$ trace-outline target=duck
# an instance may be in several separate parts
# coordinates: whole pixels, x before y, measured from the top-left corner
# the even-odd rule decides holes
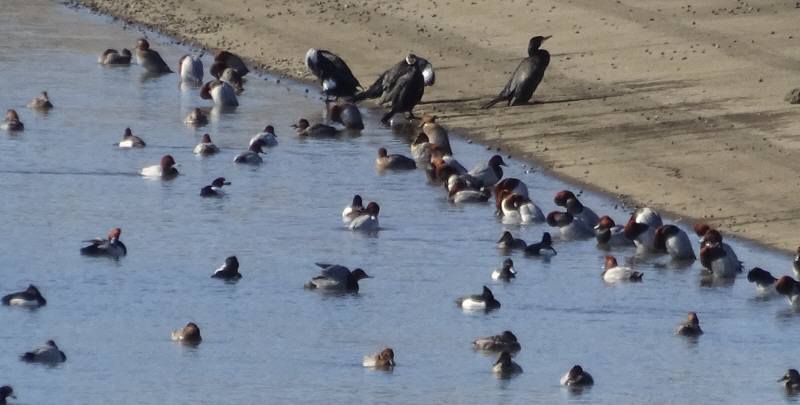
[[[513,278],[515,278],[517,273],[514,267],[512,259],[506,258],[503,262],[501,267],[496,269],[492,272],[491,277],[494,280],[498,280],[509,281]]]
[[[560,384],[564,386],[579,388],[593,385],[594,383],[593,377],[587,372],[579,365],[574,365],[560,380]]]
[[[0,130],[13,131],[20,131],[24,130],[24,125],[21,121],[17,112],[13,109],[8,109],[5,115],[4,120],[0,126]]]
[[[512,360],[510,352],[506,351],[503,351],[493,366],[492,371],[499,376],[506,377],[522,373],[523,371],[520,365]]]
[[[171,340],[179,342],[184,344],[195,345],[200,344],[202,340],[199,327],[193,322],[189,322],[183,327],[179,329],[175,330],[171,332]]]
[[[549,226],[559,228],[562,240],[588,239],[594,236],[592,228],[581,220],[575,218],[574,216],[567,212],[562,212],[554,211],[547,214],[546,221]]]
[[[164,155],[161,159],[159,164],[145,167],[141,170],[140,174],[145,177],[154,178],[160,178],[166,180],[174,179],[179,173],[175,167],[176,163],[174,159],[171,155]]]
[[[527,224],[544,222],[545,218],[541,209],[531,201],[528,197],[503,190],[502,193],[506,195],[501,202],[501,211],[503,215],[502,222],[505,224]]]
[[[624,236],[630,240],[632,240],[638,251],[651,253],[656,252],[655,241],[655,229],[644,223],[636,222],[635,216],[632,215],[624,227],[623,232]]]
[[[263,160],[260,154],[264,152],[262,148],[264,146],[264,142],[260,140],[257,140],[251,144],[250,143],[249,149],[237,155],[233,160],[234,163],[257,165],[261,164]]]
[[[12,386],[5,385],[1,387],[0,388],[0,405],[6,405],[7,403],[7,398],[11,398],[16,399]]]
[[[306,65],[313,75],[318,78],[322,88],[322,92],[326,99],[333,98],[352,98],[361,86],[359,82],[355,77],[347,64],[337,55],[327,50],[317,49],[312,48],[307,51],[305,58]]]
[[[695,312],[689,312],[687,316],[687,321],[677,327],[676,331],[676,335],[691,337],[701,336],[704,333],[701,328],[699,323],[699,319]]]
[[[219,177],[214,179],[211,184],[203,187],[200,192],[200,197],[221,197],[225,195],[225,193],[222,189],[224,185],[228,185],[232,184],[223,177]]]
[[[359,292],[359,281],[368,278],[372,278],[364,270],[357,268],[351,271],[346,267],[334,264],[314,263],[322,269],[320,275],[313,278],[303,286],[308,289],[314,289],[332,291],[355,292]]]
[[[350,205],[345,206],[342,212],[342,219],[343,223],[347,224],[360,215],[364,209],[363,204],[362,198],[359,194],[355,194]]]
[[[199,85],[203,84],[203,63],[200,56],[186,54],[181,57],[178,64],[178,69],[181,82]]]
[[[795,277],[800,278],[800,247],[798,247],[795,255],[793,261],[793,271],[795,275]]]
[[[800,373],[795,369],[789,369],[787,372],[778,382],[783,382],[785,390],[790,393],[797,393],[800,389]]]
[[[550,255],[554,256],[557,255],[557,251],[552,247],[552,238],[550,232],[544,232],[540,241],[527,246],[524,250],[525,256],[539,256]]]
[[[108,256],[114,258],[118,258],[127,254],[126,246],[119,240],[121,233],[121,228],[115,227],[109,231],[106,239],[97,238],[85,241],[91,244],[80,249],[80,254],[88,256]]]
[[[375,165],[378,170],[412,170],[416,169],[416,162],[411,158],[398,154],[393,154],[389,155],[385,147],[381,147],[378,151],[378,157],[376,158]]]
[[[329,110],[330,121],[342,124],[345,128],[355,130],[360,130],[364,129],[364,123],[360,112],[357,106],[352,103],[345,103],[341,104],[333,104]]]
[[[107,49],[100,55],[98,59],[98,63],[105,65],[130,65],[132,57],[131,51],[124,47],[119,53],[116,49]]]
[[[146,39],[142,38],[137,41],[135,48],[136,52],[137,63],[143,67],[148,73],[159,74],[168,73],[172,73],[172,71],[165,62],[157,51],[150,49],[150,44]]]
[[[140,137],[133,135],[130,128],[125,128],[122,140],[118,143],[118,147],[123,148],[142,148],[146,146],[146,144]]]
[[[225,50],[221,50],[216,53],[214,58],[214,62],[211,67],[210,70],[211,75],[220,79],[226,69],[231,69],[235,71],[239,77],[243,77],[247,75],[249,71],[241,57],[235,54]]]
[[[353,218],[350,222],[346,224],[346,228],[351,231],[374,232],[380,230],[378,216],[380,209],[379,205],[374,202],[370,202],[363,211]]]
[[[448,131],[437,122],[438,116],[425,113],[421,118],[420,127],[429,140],[430,143],[436,145],[443,154],[448,155],[452,155],[452,149],[449,140]]]
[[[740,271],[741,263],[734,263],[727,254],[721,244],[717,243],[707,243],[700,249],[700,261],[704,268],[711,272],[714,277],[725,279],[733,279]]]
[[[782,295],[786,296],[789,303],[792,307],[796,309],[800,309],[800,283],[788,276],[781,276],[778,280],[774,285],[777,292]]]
[[[524,240],[515,238],[512,235],[510,231],[504,231],[500,238],[497,242],[497,247],[501,249],[514,250],[514,249],[525,250],[527,246],[526,242]]]
[[[471,203],[484,203],[488,201],[491,195],[490,191],[485,187],[477,188],[467,183],[467,181],[456,175],[451,175],[450,178],[454,181],[448,180],[448,200],[456,204]]]
[[[500,352],[504,351],[511,352],[517,352],[521,350],[521,346],[516,337],[511,331],[507,330],[498,335],[483,337],[478,338],[472,342],[475,350]]]
[[[203,156],[207,156],[215,154],[220,151],[218,147],[213,143],[211,139],[210,134],[207,133],[202,136],[200,143],[197,144],[193,150],[193,153],[199,155]]]
[[[575,194],[568,190],[562,190],[555,195],[554,200],[556,205],[566,208],[566,211],[583,222],[591,228],[597,225],[599,218],[597,214],[590,208],[583,205],[575,195]]]
[[[775,286],[777,279],[769,272],[758,267],[755,267],[748,272],[747,277],[748,282],[755,283],[758,295],[761,296],[769,296],[777,293]]]
[[[669,254],[672,260],[681,261],[688,261],[696,259],[691,242],[687,234],[675,225],[664,225],[657,228],[654,234],[653,246],[656,251],[665,252]]]
[[[430,162],[431,154],[431,144],[427,135],[423,133],[419,133],[410,146],[411,155],[415,161],[422,164],[426,164]]]
[[[36,307],[46,306],[47,302],[35,285],[30,284],[26,290],[9,294],[3,297],[1,301],[3,305],[13,306]]]
[[[711,244],[712,245],[716,244],[721,246],[725,253],[726,260],[730,262],[728,265],[735,268],[737,272],[743,272],[743,266],[735,252],[731,246],[723,241],[722,234],[717,230],[712,228],[706,224],[700,223],[694,225],[694,229],[700,240],[700,247]]]
[[[502,201],[507,195],[514,194],[520,195],[529,199],[529,193],[527,185],[521,180],[517,178],[504,178],[494,185],[494,190],[497,213],[502,214],[501,207]]]
[[[239,270],[239,264],[238,260],[236,256],[230,256],[225,259],[225,263],[214,271],[211,278],[217,278],[225,280],[237,280],[243,278]]]
[[[334,137],[339,134],[339,130],[331,126],[318,123],[310,127],[309,121],[303,118],[300,118],[297,123],[291,126],[296,129],[296,133],[298,136],[321,137]]]
[[[364,367],[380,369],[390,369],[395,366],[394,357],[394,353],[393,349],[389,348],[384,348],[382,351],[368,355],[363,357],[362,364]]]
[[[472,310],[490,310],[500,308],[501,304],[495,299],[491,290],[487,287],[483,285],[483,292],[479,295],[470,295],[457,299],[456,303],[463,309]]]
[[[479,181],[482,186],[493,187],[502,179],[503,175],[502,166],[507,166],[500,155],[493,155],[487,162],[478,164],[470,170],[469,169],[468,174]]]
[[[21,356],[21,360],[30,363],[49,363],[49,364],[65,362],[66,361],[66,357],[63,351],[61,351],[53,340],[49,340],[42,346],[38,347],[31,351],[25,353]]]
[[[231,68],[226,68],[218,78],[221,81],[229,84],[234,90],[237,95],[240,95],[244,90],[243,85],[244,81],[237,71]]]
[[[200,90],[200,98],[207,100],[213,100],[214,104],[221,107],[237,107],[239,104],[236,95],[235,89],[227,82],[219,80],[213,80],[205,83]]]
[[[184,121],[185,124],[195,127],[200,127],[208,124],[209,122],[208,115],[204,111],[199,108],[194,108],[187,116]]]
[[[627,247],[634,246],[634,242],[626,237],[624,233],[624,227],[616,224],[613,219],[606,215],[599,218],[598,224],[594,227],[595,235],[598,245],[610,247]]]
[[[52,109],[53,105],[50,100],[47,91],[42,91],[40,95],[29,102],[25,105],[29,108],[38,110],[42,111],[46,111]]]
[[[267,125],[263,131],[253,136],[250,140],[250,146],[257,140],[261,140],[265,147],[272,147],[277,146],[278,142],[274,127],[271,125]]]
[[[605,263],[604,270],[602,273],[603,280],[607,283],[613,283],[630,281],[631,282],[637,282],[642,281],[643,273],[632,270],[631,268],[619,266],[615,257],[611,256],[605,256]]]

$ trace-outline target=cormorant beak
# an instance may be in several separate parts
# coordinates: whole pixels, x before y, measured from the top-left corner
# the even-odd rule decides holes
[[[542,42],[543,42],[553,37],[551,36],[553,35],[550,35],[542,37]]]

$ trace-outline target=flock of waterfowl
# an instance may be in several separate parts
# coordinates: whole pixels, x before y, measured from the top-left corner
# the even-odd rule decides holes
[[[455,204],[486,204],[494,195],[495,213],[505,224],[545,223],[556,230],[562,240],[594,239],[602,249],[611,250],[630,247],[649,254],[666,255],[678,262],[695,261],[697,256],[688,235],[676,225],[664,224],[658,212],[646,207],[637,209],[623,225],[618,225],[608,216],[599,216],[571,191],[564,190],[554,195],[554,204],[565,209],[546,214],[530,199],[527,185],[518,178],[504,178],[502,156],[496,155],[468,170],[454,157],[446,129],[437,122],[437,116],[426,114],[414,122],[413,108],[422,100],[425,87],[435,84],[435,74],[430,61],[411,54],[381,74],[373,84],[364,90],[347,65],[340,57],[328,51],[312,49],[305,54],[308,68],[319,80],[331,125],[300,119],[293,126],[300,137],[334,137],[346,130],[361,130],[364,126],[356,101],[379,98],[379,104],[389,106],[380,122],[414,135],[409,157],[379,148],[375,164],[378,170],[412,170],[423,167],[430,182],[442,184],[450,201]],[[222,51],[216,53],[210,72],[214,79],[203,84],[204,68],[200,55],[184,55],[177,68],[182,83],[198,88],[202,99],[212,100],[218,108],[234,108],[239,105],[237,96],[242,94],[248,69],[243,61],[233,53]],[[540,47],[547,37],[536,36],[529,41],[528,53],[498,96],[486,103],[484,109],[505,100],[509,106],[529,103],[549,63],[549,54]],[[705,224],[695,224],[694,230],[699,240],[699,259],[710,283],[731,283],[744,268],[730,245],[724,243],[721,233]],[[317,263],[321,273],[304,284],[307,289],[340,292],[358,292],[359,281],[371,277],[361,268],[352,269],[336,264]],[[473,343],[474,350],[500,353],[491,370],[503,377],[521,373],[522,369],[511,356],[522,348],[513,332],[505,331],[500,334],[476,339]],[[168,65],[145,39],[139,39],[133,55],[129,50],[105,50],[98,60],[102,65],[129,65],[134,60],[151,75],[173,73]],[[788,276],[777,278],[757,266],[747,274],[748,281],[756,283],[760,295],[777,294],[786,296],[793,307],[800,308],[800,282]],[[344,227],[350,231],[375,232],[380,230],[378,202],[369,202],[365,207],[361,197],[356,194],[341,214]],[[544,232],[540,241],[530,244],[505,231],[497,242],[499,249],[523,251],[526,257],[556,256],[551,233]],[[105,238],[90,239],[79,253],[89,256],[105,256],[118,259],[129,253],[120,239],[121,228],[112,228]],[[274,126],[268,125],[252,138],[247,149],[233,158],[235,163],[256,165],[262,163],[263,148],[278,146],[278,141]],[[619,265],[615,257],[608,255],[600,277],[605,283],[641,282],[644,275],[632,268]],[[457,298],[456,304],[467,311],[491,311],[502,307],[491,290],[484,285],[481,293]],[[50,339],[46,344],[21,355],[23,361],[50,364],[64,362],[68,357]],[[46,306],[47,302],[37,287],[31,284],[26,290],[2,297],[2,305],[32,307]],[[141,176],[170,180],[179,176],[174,157],[165,154],[159,164],[141,169]],[[594,384],[594,378],[579,365],[575,365],[559,380],[563,386],[585,387]],[[394,349],[386,348],[363,359],[363,366],[385,369],[395,366]],[[230,256],[210,277],[232,282],[242,278],[236,256]],[[172,340],[197,346],[202,340],[199,326],[190,321],[186,326],[171,333]],[[678,326],[675,334],[696,337],[703,333],[696,312],[690,312],[686,322]],[[493,280],[512,281],[517,275],[512,259],[508,258],[490,275]],[[200,190],[201,197],[224,196],[223,187],[232,183],[220,176]],[[118,148],[145,148],[147,143],[126,127]],[[193,149],[194,154],[208,156],[219,152],[208,133]],[[7,110],[2,130],[23,131],[24,126],[15,110]],[[184,122],[198,128],[209,123],[206,111],[195,107]],[[789,391],[800,391],[800,374],[791,368],[781,380]],[[27,104],[29,108],[44,110],[54,108],[46,91]],[[15,393],[9,385],[0,388],[0,405]],[[800,278],[800,249],[794,263],[795,274]]]

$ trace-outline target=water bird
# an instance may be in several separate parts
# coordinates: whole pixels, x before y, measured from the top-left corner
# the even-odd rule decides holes
[[[154,178],[160,178],[166,180],[174,179],[179,173],[175,167],[176,163],[174,159],[171,155],[164,155],[161,159],[159,164],[145,167],[140,171],[140,174],[145,177]]]
[[[172,73],[172,71],[157,51],[150,48],[149,42],[146,39],[142,38],[137,41],[137,43],[135,47],[137,63],[140,65],[149,73],[157,74]]]
[[[587,224],[581,220],[575,218],[572,214],[565,212],[554,211],[547,214],[546,221],[549,226],[559,228],[560,235],[563,240],[587,239],[594,236],[593,229]]]
[[[384,348],[382,351],[368,355],[364,356],[361,364],[365,367],[388,370],[395,366],[394,355],[393,349],[389,348]]]
[[[483,290],[481,294],[477,295],[470,295],[462,297],[456,300],[456,302],[461,308],[469,310],[491,310],[499,308],[501,306],[500,302],[495,299],[491,290],[487,287],[483,285]]]
[[[668,253],[673,260],[680,261],[687,261],[696,259],[691,242],[686,233],[675,225],[664,225],[655,229],[653,245],[656,251]]]
[[[106,256],[116,258],[127,255],[127,247],[119,240],[121,233],[121,229],[117,227],[110,229],[105,239],[97,238],[85,241],[91,244],[80,249],[80,253],[83,255],[92,256]]]
[[[339,134],[339,130],[331,126],[319,123],[315,124],[312,127],[307,119],[302,118],[296,123],[291,126],[296,129],[296,134],[299,136],[322,137],[334,137]]]
[[[225,263],[214,271],[211,278],[217,278],[225,280],[237,280],[243,278],[239,270],[239,264],[238,260],[236,256],[230,256],[225,259]]]
[[[272,147],[277,146],[278,142],[274,127],[271,125],[267,125],[262,132],[255,134],[250,140],[250,145],[252,145],[256,140],[260,140],[264,145],[266,147]]]
[[[319,50],[312,48],[307,51],[305,58],[306,65],[309,69],[319,80],[322,87],[322,93],[328,98],[352,98],[361,86],[359,82],[355,77],[347,64],[338,56],[327,50]]]
[[[576,388],[587,387],[593,385],[594,383],[593,377],[587,372],[579,365],[574,365],[560,380],[560,384],[564,386],[572,387]]]
[[[566,211],[583,222],[592,229],[597,225],[599,219],[596,213],[590,208],[582,204],[575,194],[568,190],[562,190],[555,195],[554,199],[554,203],[558,206],[566,208]]]
[[[30,284],[26,290],[5,295],[1,300],[3,305],[31,307],[37,307],[44,306],[48,303],[34,284]]]
[[[527,104],[532,97],[542,80],[550,61],[550,55],[548,51],[541,48],[542,43],[552,36],[534,36],[529,40],[528,51],[528,57],[522,60],[501,92],[494,98],[480,107],[483,109],[489,108],[502,101],[506,101],[508,106],[514,106]]]
[[[627,247],[634,246],[634,242],[625,236],[624,231],[624,227],[615,223],[608,215],[600,217],[597,225],[594,227],[596,240],[599,245],[610,247]]]
[[[505,224],[519,224],[523,225],[527,224],[544,222],[545,218],[540,208],[527,197],[523,195],[514,193],[506,190],[500,190],[501,195],[500,212],[502,215],[502,222]]]
[[[725,253],[725,260],[728,261],[727,266],[733,268],[738,273],[743,271],[743,267],[742,263],[731,246],[724,242],[721,232],[712,228],[708,225],[703,223],[698,223],[693,226],[696,233],[700,239],[700,247],[708,245],[717,245],[721,246]]]
[[[389,101],[385,95],[391,94],[394,87],[398,82],[408,71],[410,66],[405,59],[400,61],[382,73],[370,87],[354,96],[354,101],[360,101],[366,99],[373,99],[383,96],[378,104],[384,104]],[[415,65],[422,73],[425,86],[432,86],[435,82],[435,72],[431,63],[425,59],[420,57],[416,57]]]
[[[504,231],[500,239],[496,242],[498,248],[503,249],[515,249],[524,250],[527,246],[524,240],[515,238],[512,235],[510,231]]]
[[[364,210],[362,198],[360,195],[356,194],[353,198],[351,203],[344,208],[342,212],[342,219],[343,223],[347,224],[355,218],[360,215],[363,210]]]
[[[790,305],[791,306],[796,309],[800,308],[800,283],[788,276],[781,276],[775,284],[775,290],[780,294],[786,296],[787,299]]]
[[[772,274],[765,270],[758,267],[755,267],[749,271],[747,275],[747,280],[752,283],[756,284],[757,291],[759,296],[768,296],[777,293],[775,286],[777,279]]]
[[[46,111],[52,109],[53,105],[50,100],[47,91],[42,91],[40,95],[36,97],[29,102],[25,105],[29,108],[38,110],[42,111]]]
[[[419,133],[410,146],[411,154],[414,160],[420,164],[427,165],[429,164],[431,157],[431,144],[427,135],[423,133]]]
[[[611,256],[605,256],[605,263],[604,270],[601,274],[605,283],[613,283],[630,281],[631,282],[637,282],[642,281],[643,273],[635,271],[628,267],[619,266],[615,257]]]
[[[122,140],[118,143],[118,147],[123,148],[142,148],[146,146],[146,143],[139,137],[132,134],[132,130],[129,128],[125,128]]]
[[[200,56],[186,54],[181,57],[178,64],[178,71],[180,76],[180,80],[185,83],[189,83],[199,85],[203,84],[203,78],[204,74],[203,67],[203,63]]]
[[[504,377],[509,377],[513,375],[519,374],[523,372],[523,370],[520,365],[513,361],[511,355],[508,351],[503,351],[493,366],[492,371],[499,376]]]
[[[214,58],[214,62],[211,67],[210,70],[211,75],[219,79],[220,79],[226,69],[231,69],[235,71],[239,77],[245,77],[249,72],[249,70],[242,59],[237,55],[228,51],[223,50],[218,52],[217,52]]]
[[[557,251],[552,247],[552,240],[551,236],[549,232],[544,232],[540,241],[527,246],[524,250],[525,255],[530,256],[557,255]]]
[[[514,267],[512,259],[506,258],[503,262],[501,267],[496,269],[492,272],[491,276],[493,280],[498,280],[509,281],[513,278],[515,278],[517,273]]]
[[[699,318],[695,312],[689,312],[687,316],[687,321],[678,326],[675,333],[681,336],[694,337],[702,335],[704,333],[700,326],[699,322]]]
[[[221,107],[229,107],[227,108],[235,107],[239,105],[236,95],[236,90],[227,82],[219,80],[213,80],[205,83],[200,90],[200,98],[207,100],[213,100],[214,104]]]
[[[100,55],[98,59],[98,63],[105,65],[114,65],[121,66],[130,65],[132,57],[131,51],[124,47],[119,53],[116,49],[107,49]]]
[[[492,195],[489,189],[485,187],[480,187],[466,179],[453,173],[449,178],[447,184],[448,190],[448,199],[456,204],[473,203],[486,203]]]
[[[211,139],[210,134],[207,133],[202,136],[200,143],[197,144],[193,150],[193,153],[198,155],[207,156],[215,154],[220,151],[218,147],[213,143]]]
[[[416,162],[411,158],[398,154],[388,154],[386,148],[382,147],[378,149],[378,156],[375,162],[377,170],[412,170],[416,169]]]
[[[5,386],[0,387],[0,405],[6,405],[7,403],[7,398],[11,398],[16,399],[16,396],[14,395],[14,391],[12,387],[8,385],[3,385]]]
[[[0,130],[13,131],[20,131],[24,130],[24,125],[20,119],[18,113],[13,109],[8,109],[5,115],[4,120],[0,126]]]
[[[199,108],[194,108],[187,116],[184,121],[185,124],[195,127],[200,127],[208,124],[209,122],[208,115],[204,111]]]
[[[787,392],[792,394],[800,392],[800,373],[795,369],[789,369],[785,375],[780,379],[776,381],[784,383],[784,388]]]
[[[424,78],[421,71],[416,65],[416,55],[410,54],[406,58],[406,62],[409,66],[407,72],[401,76],[386,97],[391,103],[390,111],[381,118],[381,122],[385,125],[389,126],[389,120],[396,114],[401,112],[412,118],[414,117],[412,110],[421,100],[424,94]]]
[[[332,104],[329,110],[329,116],[331,121],[341,124],[347,129],[360,130],[364,129],[364,123],[360,112],[357,106],[352,103],[338,103],[336,104]]]
[[[364,270],[357,268],[351,271],[346,267],[340,265],[332,264],[316,263],[317,266],[321,268],[321,275],[315,277],[305,284],[305,288],[310,289],[315,289],[331,291],[358,292],[359,288],[359,280],[372,277],[368,275]]]
[[[214,179],[211,184],[203,187],[200,192],[200,197],[221,197],[225,195],[225,193],[222,189],[224,185],[228,185],[232,184],[223,177],[219,177]]]
[[[248,150],[241,153],[236,156],[233,161],[235,163],[255,165],[262,164],[263,160],[260,154],[264,152],[262,147],[265,146],[264,142],[260,140],[257,140],[250,145]]]
[[[379,205],[373,201],[367,204],[366,208],[358,213],[350,222],[346,224],[346,228],[351,231],[374,232],[380,230],[378,216],[380,209]]]
[[[52,364],[66,362],[66,355],[61,351],[53,340],[48,340],[44,345],[36,348],[31,351],[24,353],[21,357],[21,361],[32,363],[41,363]]]
[[[449,140],[449,136],[447,130],[437,122],[438,116],[425,113],[421,118],[419,126],[424,134],[426,135],[430,143],[437,146],[439,151],[440,151],[445,155],[452,155],[452,149]]]
[[[468,174],[479,181],[482,186],[493,187],[502,178],[503,174],[502,166],[507,166],[500,155],[494,155],[486,162],[479,163],[470,170],[469,169]]]
[[[521,350],[521,346],[516,337],[511,331],[507,330],[498,335],[483,337],[481,337],[473,341],[473,348],[476,350],[502,352],[502,351],[513,352],[517,352]]]
[[[183,327],[179,329],[175,330],[171,332],[171,340],[179,342],[184,344],[193,345],[197,345],[201,343],[202,339],[199,328],[194,322],[189,322]]]

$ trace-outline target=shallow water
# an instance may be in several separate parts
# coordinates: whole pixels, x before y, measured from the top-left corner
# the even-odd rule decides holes
[[[378,125],[379,113],[364,111],[369,119],[363,135],[332,140],[299,140],[288,127],[299,116],[321,121],[323,107],[313,88],[251,74],[236,112],[216,115],[209,126],[195,130],[181,123],[191,107],[211,107],[195,90],[179,91],[175,74],[143,81],[141,67],[107,69],[96,64],[97,53],[106,48],[132,47],[140,32],[45,0],[0,9],[0,64],[3,74],[0,108],[18,108],[27,130],[17,135],[0,134],[0,169],[5,185],[0,254],[5,260],[0,294],[21,290],[30,282],[39,286],[49,303],[39,311],[0,307],[0,384],[13,384],[20,404],[159,403],[491,403],[570,402],[605,403],[772,402],[788,399],[775,380],[796,363],[789,354],[800,337],[799,319],[782,299],[756,300],[754,287],[741,275],[732,287],[700,287],[699,263],[679,269],[663,257],[636,257],[632,249],[613,253],[645,274],[643,283],[608,287],[599,279],[604,253],[591,242],[555,242],[560,255],[548,261],[512,255],[520,276],[508,285],[493,283],[489,274],[505,258],[494,243],[505,228],[530,242],[538,239],[546,226],[506,227],[497,221],[490,206],[452,206],[441,189],[427,184],[423,171],[379,175],[373,167],[377,147],[408,154],[407,141]],[[471,351],[471,340],[500,332],[511,328],[524,346],[515,359],[526,371],[512,380],[498,380],[489,371],[495,358]],[[362,267],[375,278],[362,281],[359,295],[332,296],[304,290],[302,284],[317,273],[315,261]],[[351,233],[341,229],[340,211],[356,192],[381,204],[381,230],[376,237]],[[535,200],[546,212],[554,209],[551,196],[568,185],[510,158],[507,175],[525,179]],[[102,235],[119,225],[130,255],[118,261],[79,256],[80,240]],[[233,165],[232,159],[267,122],[276,126],[280,142],[257,168]],[[790,273],[791,257],[729,240],[748,268],[758,265],[778,275]],[[54,368],[18,362],[18,355],[52,337],[66,353],[69,361]],[[477,293],[487,284],[504,306],[488,314],[466,314],[453,303],[460,295]],[[174,155],[182,175],[169,183],[138,177],[139,168],[156,163],[165,152]],[[560,376],[576,363],[593,373],[597,386],[577,395],[558,386]],[[398,365],[391,374],[361,368],[362,355],[393,346]],[[199,323],[205,341],[192,349],[169,342],[169,333],[189,321]],[[208,277],[231,253],[238,256],[244,278],[234,285]],[[674,327],[685,319],[687,311],[697,311],[706,334],[693,342],[673,335]],[[469,167],[491,155],[485,148],[452,138],[455,155]],[[584,193],[585,204],[622,222],[629,215],[608,197]],[[224,199],[200,199],[198,190],[219,175],[233,181]],[[150,34],[151,43],[173,67],[187,49],[169,44],[167,39]],[[45,88],[57,107],[47,116],[30,111],[23,104]],[[143,150],[118,150],[113,146],[128,125],[149,144]],[[197,158],[190,151],[206,131],[224,151],[210,158]]]

